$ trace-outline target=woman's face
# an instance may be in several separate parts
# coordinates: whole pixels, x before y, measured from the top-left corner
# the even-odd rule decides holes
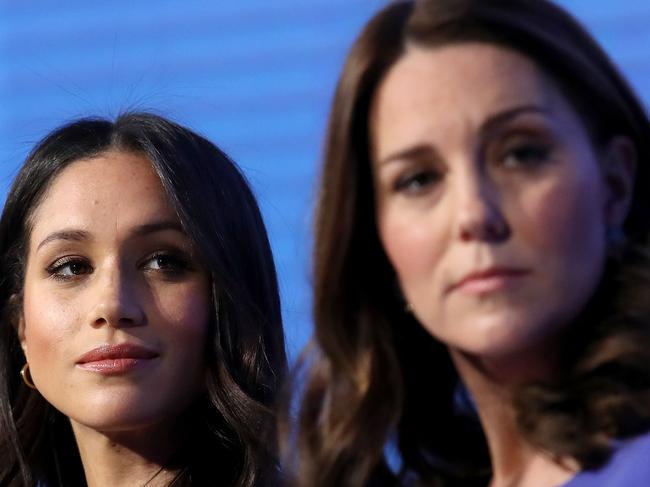
[[[595,290],[601,276],[606,252],[606,228],[621,226],[627,210],[630,167],[625,142],[615,141],[596,154],[584,125],[557,87],[527,58],[515,52],[488,44],[466,43],[432,49],[410,48],[387,74],[373,100],[370,131],[378,226],[381,242],[397,274],[401,288],[416,317],[431,334],[454,349],[480,356],[509,356],[551,341],[562,325],[577,316]]]
[[[46,400],[71,419],[73,424],[107,432],[121,432],[160,424],[175,417],[202,391],[205,363],[205,346],[211,305],[208,274],[203,268],[149,161],[142,156],[123,152],[108,152],[97,157],[72,163],[54,180],[31,218],[32,229],[28,247],[24,287],[23,313],[19,333],[34,383]]]

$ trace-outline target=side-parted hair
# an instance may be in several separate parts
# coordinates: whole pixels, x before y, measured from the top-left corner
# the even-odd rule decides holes
[[[206,352],[205,392],[182,418],[186,438],[178,464],[186,473],[173,485],[214,485],[263,486],[275,484],[277,469],[273,432],[276,394],[286,372],[286,360],[276,273],[266,231],[256,202],[247,182],[234,163],[214,144],[186,128],[155,115],[144,113],[127,113],[112,121],[100,119],[82,119],[56,129],[39,143],[25,161],[10,190],[0,222],[0,484],[10,486],[64,486],[85,485],[83,471],[68,420],[20,380],[19,372],[25,361],[16,332],[16,320],[22,309],[22,296],[32,216],[60,172],[76,161],[96,157],[108,151],[121,151],[141,155],[150,161],[188,236],[197,250],[210,277],[212,307]]]
[[[459,407],[459,380],[445,347],[429,335],[410,313],[406,313],[395,275],[378,238],[369,146],[369,109],[379,83],[409,45],[428,48],[462,42],[485,42],[523,53],[554,81],[575,109],[597,149],[617,135],[628,136],[635,148],[638,162],[632,206],[624,226],[627,242],[621,258],[608,261],[605,276],[595,296],[562,342],[562,377],[552,383],[529,384],[514,392],[519,426],[527,441],[554,456],[575,458],[584,469],[602,465],[611,453],[611,438],[632,436],[650,428],[650,267],[645,249],[650,222],[650,124],[640,101],[605,53],[576,20],[548,0],[419,0],[392,2],[369,21],[351,49],[340,76],[330,113],[315,226],[314,275],[315,338],[301,358],[295,425],[285,417],[283,423],[284,453],[291,485],[307,487],[383,485],[403,481],[408,473],[427,485],[485,485],[491,476],[486,441],[471,407]],[[390,472],[384,454],[387,443],[396,447],[403,466],[399,472]]]

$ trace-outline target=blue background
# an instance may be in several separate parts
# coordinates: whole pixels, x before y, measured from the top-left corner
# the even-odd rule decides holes
[[[113,116],[126,109],[147,109],[172,118],[211,138],[239,163],[255,189],[269,230],[280,278],[289,355],[294,358],[311,333],[310,298],[310,240],[311,220],[325,122],[336,79],[347,50],[362,25],[385,0],[187,0],[183,2],[166,0],[93,2],[86,0],[0,0],[0,196],[3,201],[9,184],[30,148],[52,128],[81,115]],[[592,30],[638,90],[646,105],[650,97],[650,2],[635,0],[567,0],[559,2],[569,8]]]

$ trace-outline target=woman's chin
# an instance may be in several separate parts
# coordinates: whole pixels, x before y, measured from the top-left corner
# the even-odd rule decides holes
[[[456,352],[483,360],[496,361],[510,361],[517,357],[534,357],[536,349],[541,348],[547,349],[549,342],[553,341],[557,331],[542,317],[538,319],[531,315],[510,309],[500,313],[496,312],[479,316],[469,316],[455,322],[455,326],[449,327],[446,331],[438,329],[428,329],[433,336]]]

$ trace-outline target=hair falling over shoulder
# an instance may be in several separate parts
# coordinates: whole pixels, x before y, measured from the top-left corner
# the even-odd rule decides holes
[[[381,246],[376,229],[368,121],[370,104],[379,82],[411,43],[430,48],[447,43],[470,41],[489,42],[515,49],[536,62],[561,88],[589,130],[595,145],[622,132],[634,142],[639,162],[631,211],[625,223],[627,250],[621,258],[612,259],[598,291],[565,340],[562,377],[552,383],[529,384],[515,392],[520,429],[530,443],[554,455],[574,457],[585,469],[602,464],[610,453],[610,440],[638,434],[650,428],[650,263],[647,250],[650,204],[646,196],[650,188],[650,124],[639,100],[600,47],[573,17],[549,1],[449,0],[394,1],[372,18],[351,48],[341,74],[330,113],[316,216],[314,260],[314,340],[304,353],[294,379],[295,396],[281,424],[284,456],[290,485],[296,487],[390,485],[410,484],[413,477],[422,485],[459,486],[485,485],[491,473],[485,438],[471,407],[458,407],[460,383],[445,347],[434,340],[405,308],[394,273]],[[399,467],[388,468],[386,445],[393,445],[399,454]]]

